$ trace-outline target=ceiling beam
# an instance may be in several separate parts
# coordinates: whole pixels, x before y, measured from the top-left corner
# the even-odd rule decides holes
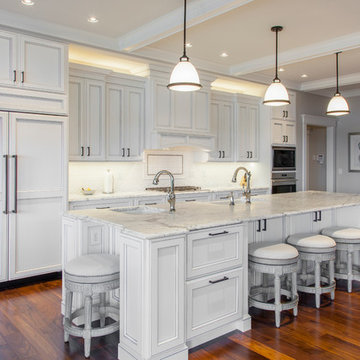
[[[279,59],[282,66],[315,58],[332,54],[338,51],[344,51],[354,49],[360,47],[360,32],[357,32],[325,41],[306,46],[296,48],[279,53]],[[230,67],[230,73],[236,76],[266,70],[275,66],[275,56],[271,55],[234,65]]]
[[[118,42],[121,50],[124,50],[130,52],[142,48],[183,30],[183,7],[180,7],[171,12],[152,21],[118,38]],[[194,0],[188,4],[187,17],[187,27],[191,27],[244,5],[255,0]]]
[[[300,90],[303,91],[311,91],[330,88],[335,88],[336,84],[336,78],[334,75],[334,77],[318,80],[303,82],[300,86]],[[356,84],[360,84],[360,73],[352,73],[354,74],[341,75],[339,78],[340,88],[341,90],[341,86],[351,85]]]

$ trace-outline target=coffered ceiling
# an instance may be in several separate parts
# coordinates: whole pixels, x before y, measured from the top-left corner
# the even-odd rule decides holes
[[[266,83],[272,79],[273,75],[275,35],[270,30],[271,25],[281,25],[285,28],[280,34],[280,64],[284,71],[280,73],[282,80],[291,88],[331,95],[334,84],[335,62],[334,52],[342,50],[340,58],[340,72],[343,89],[354,94],[360,87],[360,25],[358,18],[360,11],[360,1],[355,0],[188,0],[188,40],[192,46],[187,52],[195,65],[214,72],[234,77]],[[117,52],[113,56],[127,58],[131,55],[144,59],[149,58],[173,63],[177,61],[182,51],[183,0],[104,0],[33,0],[35,4],[31,6],[23,6],[20,0],[1,0],[0,5],[0,24],[7,26],[58,37],[73,43],[88,45]],[[100,22],[94,24],[87,22],[88,16],[96,16]],[[224,52],[228,53],[227,58],[219,55]],[[308,77],[301,77],[304,73]]]

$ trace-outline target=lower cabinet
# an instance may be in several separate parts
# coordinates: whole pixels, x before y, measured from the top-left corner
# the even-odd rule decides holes
[[[238,269],[225,272],[219,273],[199,279],[187,282],[186,289],[187,297],[186,301],[187,307],[187,313],[186,317],[187,321],[186,334],[188,339],[206,332],[225,324],[238,319],[242,316],[243,287],[243,268]]]
[[[254,221],[248,223],[248,239],[249,243],[265,241],[277,241],[281,242],[284,241],[284,232],[283,217],[278,217],[276,218],[267,218],[261,219]]]

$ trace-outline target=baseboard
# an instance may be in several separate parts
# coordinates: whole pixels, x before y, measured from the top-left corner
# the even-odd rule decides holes
[[[31,285],[48,281],[57,280],[62,278],[62,273],[61,271],[59,272],[55,272],[36,276],[28,277],[26,278],[13,280],[0,283],[0,291],[8,289],[18,288],[21,287]]]

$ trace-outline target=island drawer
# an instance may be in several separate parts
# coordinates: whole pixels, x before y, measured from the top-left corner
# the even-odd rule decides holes
[[[226,270],[233,267],[237,267],[241,266],[243,262],[243,258],[246,248],[244,248],[244,228],[242,224],[239,226],[231,226],[212,228],[191,233],[187,236],[187,277],[188,279]]]
[[[205,277],[187,282],[187,318],[186,335],[187,341],[193,337],[201,334],[238,319],[242,316],[243,280],[243,269],[242,268],[220,273],[214,275]]]

